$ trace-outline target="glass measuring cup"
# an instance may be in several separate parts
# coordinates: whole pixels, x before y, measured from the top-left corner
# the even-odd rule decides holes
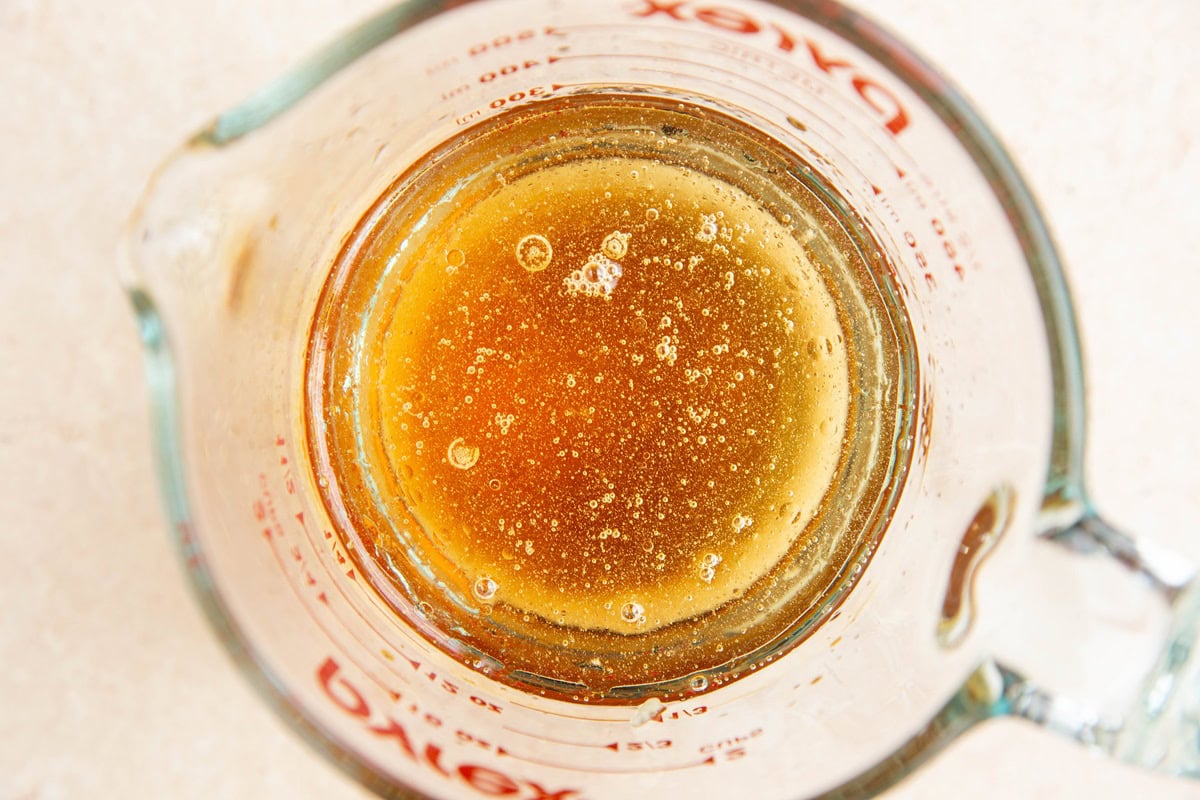
[[[495,791],[572,788],[589,797],[647,784],[647,770],[711,792],[766,774],[785,796],[812,793],[855,775],[907,741],[951,697],[944,735],[986,713],[1042,714],[1029,687],[1008,671],[984,669],[964,695],[953,691],[999,647],[991,636],[1035,554],[1030,531],[1069,526],[1083,499],[1077,484],[1078,398],[1072,345],[1060,298],[1053,298],[1053,260],[1018,188],[970,120],[944,93],[932,101],[929,77],[851,17],[830,16],[822,29],[768,5],[665,4],[587,9],[588,25],[636,23],[637,43],[578,30],[522,38],[534,20],[571,28],[570,13],[548,16],[535,5],[470,6],[381,45],[262,130],[237,138],[286,93],[286,85],[233,115],[161,175],[138,231],[152,236],[134,249],[144,295],[158,309],[171,340],[183,413],[169,466],[185,474],[190,513],[174,505],[214,594],[262,667],[293,699],[290,707],[377,773],[432,793]],[[642,74],[644,52],[672,46],[687,51],[702,41],[714,74],[669,76],[753,112],[826,158],[846,174],[827,176],[858,208],[897,207],[903,227],[878,210],[872,223],[911,290],[910,311],[925,318],[919,347],[934,409],[915,439],[930,438],[930,453],[916,462],[894,525],[842,613],[782,662],[634,728],[632,710],[596,712],[598,721],[558,720],[553,703],[522,713],[518,698],[403,636],[374,649],[371,626],[354,627],[365,602],[373,625],[392,622],[361,597],[336,597],[356,587],[337,576],[339,552],[329,552],[305,471],[295,404],[306,312],[339,237],[395,174],[449,130],[451,118],[492,114],[491,103],[526,103],[520,78],[542,70],[555,84],[594,80],[638,86],[665,84],[671,69]],[[976,624],[956,645],[936,643],[957,548],[989,496],[998,508],[1011,501],[1009,526],[978,575]],[[822,96],[836,114],[912,155],[894,179],[850,142],[849,125],[820,126]],[[796,129],[730,74],[741,71],[789,86],[791,115],[810,130]],[[426,100],[408,76],[426,74],[425,52],[457,53],[462,71],[436,70]],[[972,240],[976,259],[950,260],[934,218],[961,249]],[[577,55],[593,48],[605,57],[547,62],[562,37]],[[957,220],[919,213],[936,190]],[[1059,433],[1051,434],[1050,375],[1058,375]],[[1125,545],[1090,520],[1077,529],[1116,548]],[[446,110],[445,131],[416,111],[427,106]],[[920,96],[966,130],[957,140]],[[440,107],[439,73],[448,94],[466,82],[472,89]],[[1042,491],[1048,456],[1055,460],[1051,491]],[[888,99],[903,95],[905,126],[901,124]],[[309,621],[296,613],[306,601],[323,616]],[[1050,496],[1057,519],[1036,508],[1044,493]],[[1053,329],[1047,345],[1036,288]],[[319,640],[322,623],[340,638],[336,646]],[[387,106],[349,117],[357,102]],[[1064,725],[1061,706],[1046,705],[1051,721]],[[362,35],[390,34],[395,18]],[[1002,318],[1008,330],[977,331]],[[800,758],[791,745],[802,738],[808,751]],[[1012,450],[995,464],[997,442]],[[764,72],[791,66],[797,77]],[[543,742],[529,732],[576,743]],[[782,66],[761,53],[787,55]],[[917,762],[917,745],[900,763]]]

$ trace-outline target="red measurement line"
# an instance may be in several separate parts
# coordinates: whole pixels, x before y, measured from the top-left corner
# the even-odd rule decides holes
[[[308,611],[309,615],[328,640],[337,648],[339,654],[346,658],[358,668],[371,681],[390,696],[396,692],[373,675],[371,671],[365,667],[349,654],[345,653],[340,643],[312,609],[295,583],[291,580],[286,566],[275,546],[274,541],[275,537],[271,536],[269,540],[269,548],[284,576],[285,580],[304,608]]]
[[[764,691],[769,687],[765,686],[761,686],[742,694],[722,701],[722,705],[731,705],[739,702],[747,698]],[[710,702],[710,711],[715,711],[716,709]]]
[[[695,29],[674,29],[674,33],[691,34],[698,38],[740,48],[754,54],[756,58],[799,73],[809,79],[818,81],[829,90],[836,92],[840,89],[835,78],[809,70],[792,60],[769,51],[742,43],[737,43],[719,35]],[[785,97],[790,97],[769,85],[749,78],[741,72],[726,70],[704,62],[696,62],[683,59],[646,53],[633,56],[642,59],[660,58],[693,65],[697,65],[734,75]],[[612,23],[559,27],[564,31],[579,29],[632,29],[644,32],[644,28],[635,24]],[[910,167],[916,163],[909,152],[899,143],[892,139],[887,139],[886,143],[894,147],[897,152],[904,157]],[[740,57],[735,53],[714,51],[714,54],[721,55],[749,66],[758,66],[766,71],[762,64]],[[591,56],[583,55],[562,55],[556,59],[596,57],[622,57],[622,54],[599,53]],[[887,157],[894,158],[883,145],[868,136],[865,140]],[[843,127],[847,126],[859,134],[864,132],[849,121],[844,115],[838,114]],[[810,112],[810,116],[829,124],[828,120]],[[779,81],[792,82],[780,76]]]
[[[616,775],[630,775],[680,771],[707,765],[713,765],[717,762],[715,756],[710,756],[702,760],[674,766],[653,766],[625,768],[609,768],[593,766],[576,767],[525,756],[505,750],[507,756],[532,764],[561,770]]]
[[[322,554],[334,559],[333,554],[325,549],[322,541],[316,538],[307,525],[301,523],[300,527],[305,539],[313,550],[315,560],[321,565],[327,579],[325,583],[330,584],[356,617],[384,643],[402,659],[407,659],[404,653],[407,648],[398,646],[396,642],[373,624],[372,620],[360,611],[343,587],[340,569],[336,577],[331,570],[331,564],[322,558]],[[390,661],[379,654],[372,660],[376,667],[380,667],[387,676],[398,681],[406,687],[414,684],[396,661]],[[342,632],[366,651],[374,653],[379,649],[374,643],[365,642],[354,634],[352,627],[346,625],[341,614],[331,604],[327,604],[329,612],[341,625]],[[422,662],[428,660],[421,646],[422,641],[405,627],[389,629],[413,645]],[[354,664],[364,671],[375,682],[390,694],[395,694],[394,690],[385,686],[367,672],[356,660]],[[362,579],[366,581],[366,576],[356,563],[347,557],[347,562],[356,570]],[[285,578],[295,591],[297,586],[281,563]],[[310,609],[310,615],[321,625]],[[429,668],[441,670],[430,663]],[[326,635],[337,644],[327,631]]]
[[[688,35],[694,38],[736,47],[777,65],[791,70],[803,72],[819,79],[832,86],[833,79],[807,70],[797,62],[768,50],[752,46],[700,28],[651,28],[650,30],[668,30],[674,35]],[[641,34],[647,34],[647,27],[641,24],[607,23],[591,23],[556,27],[556,31],[631,30]],[[655,48],[661,47],[661,42],[651,40],[648,44]],[[721,53],[732,58],[738,57],[729,53]],[[749,62],[744,59],[737,60]]]
[[[312,549],[315,561],[320,564],[327,580],[323,583],[337,593],[351,610],[355,616],[393,650],[401,651],[403,648],[398,647],[363,614],[357,608],[347,593],[343,590],[340,570],[336,578],[330,570],[330,566],[321,556],[323,545],[320,541],[314,541],[314,537],[307,525],[299,523],[305,538]],[[356,643],[369,652],[377,650],[375,646],[362,640],[354,634],[352,628],[345,624],[342,617],[332,604],[327,604],[328,612],[341,624],[341,631]],[[405,674],[400,671],[398,665],[393,668],[387,660],[380,655],[374,662],[377,666],[382,665],[385,673],[407,686],[412,684]],[[297,591],[295,582],[285,567],[281,564],[285,578],[306,607],[310,608]],[[361,575],[357,565],[347,557],[347,563]],[[417,643],[411,636],[405,636],[405,630],[396,630],[403,636],[412,642]],[[315,614],[310,609],[309,614],[321,625]],[[274,544],[272,539],[272,550],[274,554]],[[362,670],[362,664],[355,663]],[[383,687],[390,692],[394,691]]]
[[[578,747],[583,747],[605,749],[610,749],[608,745],[570,741],[558,739],[531,732],[516,729],[506,726],[502,726],[504,730],[516,734],[536,739],[553,743]]]
[[[542,714],[547,714],[560,717],[591,722],[607,723],[620,722],[620,720],[612,720],[604,719],[592,716],[581,716],[552,711],[546,709],[542,709],[513,700],[511,700],[511,705]]]
[[[592,54],[570,54],[553,57],[555,61],[576,59],[613,58],[628,58],[640,61],[663,61],[697,67],[731,76],[757,87],[764,91],[787,100],[791,99],[789,94],[776,86],[750,77],[741,72],[686,58],[648,53],[596,53]],[[859,135],[859,139],[867,143],[888,161],[896,160],[875,137],[869,135],[842,114],[838,114],[839,123],[835,124],[805,106],[802,111],[809,119],[816,119],[833,130],[849,130]],[[791,116],[788,110],[770,101],[766,101],[769,107],[784,118]],[[897,144],[896,148],[911,168],[915,163],[907,152]],[[635,67],[633,71],[654,73],[653,69]],[[829,91],[837,91],[837,86],[827,81]],[[778,78],[780,83],[791,84],[786,78]],[[830,110],[836,112],[836,108],[829,106]]]
[[[652,61],[663,61],[676,64],[682,64],[722,73],[748,82],[764,90],[788,99],[787,94],[765,83],[748,77],[743,73],[721,67],[705,62],[692,60],[677,56],[648,53],[595,53],[593,54],[566,54],[553,57],[554,61],[581,59],[610,58],[615,59],[633,59],[639,62]],[[785,110],[773,105],[773,109],[786,116]],[[643,68],[637,71],[651,71]]]
[[[300,531],[312,550],[314,558],[324,571],[327,585],[332,587],[359,620],[390,649],[398,652],[403,657],[404,647],[400,647],[387,635],[373,624],[372,620],[362,613],[343,587],[341,569],[326,562],[326,558],[332,559],[336,557],[319,537],[323,527],[315,524],[313,529],[299,519]],[[368,652],[374,652],[378,649],[374,644],[365,642],[355,635],[342,616],[331,604],[327,604],[330,614],[340,623],[342,632]],[[383,671],[406,686],[413,685],[407,675],[380,654],[375,659],[374,664],[383,667]],[[411,644],[424,661],[425,652],[422,646],[422,640],[405,627],[388,629]],[[359,566],[349,555],[348,550],[346,562],[365,581],[367,577]],[[292,578],[284,567],[284,577],[295,588]],[[345,542],[339,538],[339,542],[345,551]],[[313,472],[312,465],[308,463],[309,470]],[[337,571],[336,577],[330,568]]]
[[[693,37],[736,47],[759,56],[764,60],[789,69],[802,72],[823,81],[830,86],[834,86],[834,80],[811,71],[804,68],[797,62],[768,50],[752,46],[700,28],[685,28],[681,27],[667,28],[651,28],[651,30],[668,30],[673,34],[685,34]],[[611,29],[620,30],[634,30],[641,34],[647,33],[647,27],[638,23],[593,23],[555,27],[559,31],[578,31]],[[658,41],[648,43],[656,47],[661,46]],[[736,59],[735,55],[725,53],[723,54]],[[744,59],[737,60],[750,63]]]

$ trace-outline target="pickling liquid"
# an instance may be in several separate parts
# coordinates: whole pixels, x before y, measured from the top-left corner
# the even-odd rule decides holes
[[[539,104],[504,115],[441,147],[399,180],[363,219],[334,267],[313,325],[308,374],[310,442],[327,506],[349,550],[384,599],[436,645],[503,680],[592,701],[620,697],[623,687],[684,680],[693,692],[728,679],[761,649],[786,637],[844,581],[850,564],[872,548],[877,530],[854,528],[853,505],[871,501],[890,430],[886,408],[898,361],[882,328],[895,322],[862,279],[876,271],[848,226],[824,205],[782,146],[746,126],[697,107],[621,96],[586,96]]]

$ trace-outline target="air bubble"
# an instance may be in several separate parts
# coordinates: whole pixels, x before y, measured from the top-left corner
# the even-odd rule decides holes
[[[734,517],[732,524],[735,532],[739,532],[749,527],[753,524],[753,520],[748,516],[743,514],[739,514]],[[736,465],[731,465],[731,468],[736,468]]]
[[[622,265],[601,254],[593,254],[581,269],[575,270],[563,280],[569,294],[582,294],[589,297],[609,297],[615,289],[623,273]]]
[[[607,236],[603,241],[601,248],[602,254],[607,257],[614,260],[618,260],[624,257],[628,250],[628,242],[630,234],[618,231],[614,231]]]
[[[521,266],[529,272],[533,273],[543,271],[551,264],[553,256],[553,248],[545,237],[538,234],[531,234],[521,238],[516,247],[516,257]]]
[[[714,553],[707,553],[702,559],[699,572],[701,579],[706,583],[711,583],[715,576],[716,567],[723,560],[720,556]]]
[[[621,619],[628,624],[643,624],[645,621],[645,611],[642,605],[634,601],[629,601],[624,604],[620,610]]]
[[[677,358],[677,346],[673,344],[669,336],[663,336],[659,343],[655,348],[655,352],[658,359],[667,362],[669,366],[674,364]]]
[[[456,248],[446,251],[445,258],[447,266],[453,268],[457,268],[463,266],[466,261],[465,253],[461,250]]]
[[[655,208],[648,208],[645,213],[645,218],[647,222],[653,222],[659,220],[659,211]]]
[[[488,602],[494,599],[499,585],[491,578],[487,576],[481,576],[475,580],[473,587],[473,594],[480,600],[484,602]]]
[[[702,215],[702,223],[699,229],[695,235],[696,240],[702,243],[711,243],[715,241],[717,237],[719,229],[718,228],[716,215]]]
[[[706,676],[702,675],[694,675],[689,681],[689,687],[691,691],[699,693],[704,691],[709,687],[709,682]]]
[[[473,467],[478,461],[480,454],[480,448],[468,445],[462,437],[458,437],[451,442],[447,450],[447,458],[452,467],[463,470],[467,470]]]

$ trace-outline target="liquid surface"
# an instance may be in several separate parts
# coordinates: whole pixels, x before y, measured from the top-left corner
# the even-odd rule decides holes
[[[439,178],[408,182],[365,219],[327,295],[310,354],[310,394],[321,398],[316,459],[334,478],[327,499],[349,544],[363,554],[399,611],[430,621],[500,667],[590,687],[651,682],[721,663],[775,638],[828,590],[861,542],[818,530],[839,479],[861,493],[864,479],[848,467],[848,449],[874,421],[859,405],[878,397],[879,353],[851,353],[846,328],[862,301],[846,289],[852,247],[826,217],[758,177],[737,179],[739,163],[720,164],[685,140],[710,123],[692,118],[689,132],[672,115],[643,107],[618,131],[621,108],[592,107],[538,116],[490,131],[494,162],[475,164],[482,143],[439,156]],[[762,168],[766,154],[750,141],[727,140]],[[732,653],[717,642],[704,657],[689,648],[741,636]]]

